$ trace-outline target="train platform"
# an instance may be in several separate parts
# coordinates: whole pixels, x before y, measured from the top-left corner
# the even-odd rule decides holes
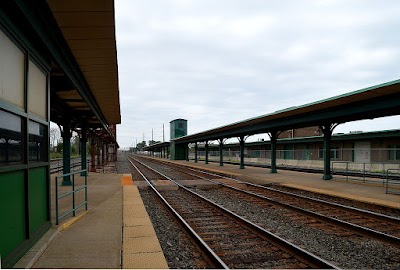
[[[246,166],[245,169],[240,169],[239,165],[225,164],[221,166],[216,162],[210,162],[207,164],[203,161],[196,162],[192,161],[170,161],[172,162],[222,173],[235,178],[257,184],[268,184],[275,183],[280,185],[304,190],[358,201],[392,208],[396,209],[400,209],[400,195],[392,194],[386,194],[382,179],[372,179],[354,178],[347,178],[344,176],[335,176],[330,180],[322,180],[322,173],[309,173],[278,169],[278,173],[274,174],[269,174],[269,169],[258,167]]]
[[[44,268],[48,269],[63,268],[91,268],[144,268],[159,269],[168,267],[156,235],[137,189],[134,185],[130,174],[125,175],[114,173],[89,173],[88,180],[88,208],[86,212],[83,207],[77,212],[75,217],[67,217],[60,221],[60,225],[55,225],[55,210],[52,206],[52,227],[27,253],[13,268]],[[60,203],[60,213],[67,212],[71,207],[71,201],[64,197]],[[51,198],[53,207],[55,202],[54,181],[55,175],[52,175]],[[72,188],[59,186],[60,190],[64,192]],[[74,180],[83,183],[84,176]]]

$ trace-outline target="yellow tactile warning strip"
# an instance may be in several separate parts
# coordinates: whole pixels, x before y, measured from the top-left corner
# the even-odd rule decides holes
[[[121,179],[123,186],[123,239],[122,262],[122,268],[125,269],[129,268],[142,269],[168,269],[168,265],[165,258],[150,219],[144,206],[137,187],[128,183],[129,181],[133,183],[132,178],[128,179],[130,175],[124,178],[125,174]]]
[[[362,196],[345,194],[340,192],[330,191],[322,189],[310,187],[307,187],[300,185],[286,183],[281,185],[294,188],[313,192],[323,194],[350,199],[359,201],[378,205],[383,206],[394,208],[400,208],[400,204],[396,202],[386,201],[388,200],[382,200],[371,198],[367,198]]]
[[[121,184],[124,185],[133,185],[133,181],[131,175],[129,174],[123,174],[121,181]]]

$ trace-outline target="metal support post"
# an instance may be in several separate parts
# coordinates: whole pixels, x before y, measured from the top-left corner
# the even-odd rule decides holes
[[[90,141],[91,141],[91,148],[90,146],[91,157],[90,172],[96,172],[96,146],[94,137],[92,137]]]
[[[331,148],[331,138],[333,130],[338,124],[332,124],[330,123],[319,127],[320,128],[324,135],[324,173],[323,178],[324,180],[328,180],[332,179],[331,168]]]
[[[80,141],[81,145],[81,169],[82,171],[85,170],[84,172],[81,172],[81,176],[85,176],[86,174],[86,168],[87,162],[86,164],[87,158],[86,154],[87,150],[86,147],[87,139],[86,128],[82,128],[81,132],[82,132]]]
[[[244,144],[245,140],[244,136],[240,136],[239,138],[240,146],[240,169],[244,169],[245,168],[244,163]]]
[[[198,161],[198,154],[197,156],[198,152],[197,154],[198,150],[198,145],[196,141],[194,149],[195,153],[194,152],[195,157],[195,161],[193,162],[197,163]]]
[[[208,141],[206,141],[205,146],[205,164],[208,164]]]
[[[189,161],[189,144],[186,144],[186,161]]]
[[[272,132],[268,133],[270,137],[271,143],[271,166],[270,173],[277,173],[276,164],[276,149],[278,133],[275,131],[270,131]]]
[[[105,163],[105,145],[104,142],[101,146],[102,161],[102,164],[104,167]]]
[[[222,138],[218,140],[219,142],[219,148],[220,164],[218,165],[222,166],[224,165],[223,162],[223,149],[224,139]]]
[[[71,142],[70,142],[72,134],[71,135],[70,124],[71,123],[67,122],[63,125],[62,135],[63,141],[63,174],[69,174],[71,169],[70,167],[71,163],[70,156],[71,146]],[[70,175],[68,175],[63,177],[62,186],[70,186],[72,185],[70,177]]]

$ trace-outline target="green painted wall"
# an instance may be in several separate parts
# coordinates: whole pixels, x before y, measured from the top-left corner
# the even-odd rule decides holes
[[[183,119],[177,119],[170,122],[170,139],[173,139],[188,135],[187,134],[187,120]]]
[[[187,149],[186,144],[176,144],[175,142],[171,141],[170,146],[170,159],[173,160],[186,160],[186,153]]]
[[[33,233],[40,227],[48,220],[47,213],[47,206],[48,198],[46,184],[46,167],[41,167],[37,168],[29,169],[29,194],[30,216],[30,232]]]
[[[14,171],[16,172],[0,173],[0,214],[1,218],[0,227],[0,237],[1,241],[0,250],[1,257],[4,258],[26,239],[25,206],[24,175],[24,171]]]

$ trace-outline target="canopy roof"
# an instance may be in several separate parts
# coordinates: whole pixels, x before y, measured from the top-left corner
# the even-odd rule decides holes
[[[72,54],[75,59],[79,69],[87,83],[88,87],[96,102],[108,125],[113,124],[117,124],[121,122],[119,98],[117,57],[115,31],[114,0],[47,0],[48,4],[59,28]],[[64,100],[67,106],[74,110],[84,111],[94,109],[82,99],[78,86],[71,85],[71,87],[56,89],[56,94],[59,99]]]
[[[332,124],[367,119],[372,119],[385,116],[400,115],[400,79],[366,88],[345,94],[296,107],[292,107],[277,111],[273,113],[252,118],[195,134],[185,136],[171,140],[177,143],[187,143],[250,135],[275,131],[281,131],[296,128]]]

